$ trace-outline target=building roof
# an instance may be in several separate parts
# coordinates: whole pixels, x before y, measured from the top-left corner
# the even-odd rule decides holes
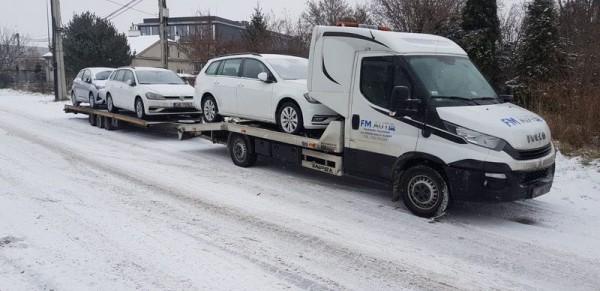
[[[129,46],[130,46],[131,54],[135,56],[135,55],[139,54],[147,49],[153,45],[157,42],[161,40],[159,35],[146,35],[144,36],[128,36],[127,38]]]

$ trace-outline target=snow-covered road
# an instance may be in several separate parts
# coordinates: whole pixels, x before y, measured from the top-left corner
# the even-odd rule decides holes
[[[497,289],[598,290],[600,284],[600,165],[582,166],[575,160],[559,156],[555,185],[552,192],[535,200],[495,205],[456,203],[446,218],[436,224],[414,216],[399,203],[390,202],[388,190],[381,186],[349,178],[338,178],[280,165],[271,161],[260,161],[255,168],[245,169],[232,165],[225,147],[198,139],[178,141],[172,132],[127,129],[111,132],[89,126],[85,116],[67,115],[62,112],[63,103],[50,102],[51,97],[0,90],[0,290],[52,290],[193,289],[216,290],[326,289],[389,290],[408,289],[447,290],[451,289],[484,290]]]

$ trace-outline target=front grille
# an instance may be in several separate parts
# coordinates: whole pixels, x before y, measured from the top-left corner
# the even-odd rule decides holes
[[[550,168],[534,171],[528,172],[524,172],[523,178],[523,182],[526,183],[538,180],[544,178],[545,178],[551,174],[552,168],[551,166]]]
[[[517,150],[508,145],[508,143],[504,150],[507,153],[516,160],[530,160],[539,158],[543,157],[547,155],[552,151],[552,146],[550,142],[549,144],[543,147],[535,149],[527,150]]]
[[[170,100],[174,100],[181,99],[181,97],[179,96],[166,96],[163,98]],[[184,100],[188,100],[193,99],[193,96],[184,96]]]

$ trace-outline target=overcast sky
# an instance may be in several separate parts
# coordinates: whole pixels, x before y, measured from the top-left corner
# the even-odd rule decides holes
[[[0,11],[0,27],[5,27],[17,31],[34,39],[45,39],[48,33],[46,15],[47,0],[2,0]],[[167,0],[171,17],[180,16],[194,16],[199,9],[205,13],[209,10],[211,14],[234,20],[243,20],[248,19],[257,3],[255,0]],[[68,23],[74,13],[90,10],[103,18],[121,6],[112,2],[124,4],[130,0],[60,0],[63,23]],[[136,10],[131,9],[112,20],[121,32],[126,32],[132,23],[141,23],[143,18],[150,17],[157,12],[158,0],[144,0],[136,6]],[[303,10],[305,5],[305,0],[259,0],[265,12],[274,14],[278,17],[286,14],[293,19],[297,18]],[[365,0],[347,0],[350,4],[361,3]]]

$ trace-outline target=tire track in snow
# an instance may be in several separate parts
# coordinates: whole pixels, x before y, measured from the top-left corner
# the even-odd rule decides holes
[[[158,184],[154,181],[135,176],[129,171],[112,166],[76,152],[65,144],[58,144],[39,135],[33,134],[24,129],[13,126],[7,127],[7,122],[0,126],[12,134],[30,142],[39,145],[64,157],[65,160],[83,167],[90,167],[126,180],[130,182],[147,188],[154,193],[170,196],[217,216],[266,232],[273,233],[286,240],[324,254],[337,261],[344,262],[344,266],[355,266],[363,272],[368,272],[374,277],[395,285],[400,284],[406,288],[412,288],[416,287],[433,290],[452,290],[458,288],[443,282],[433,279],[436,275],[430,271],[422,269],[416,266],[402,266],[390,261],[355,253],[348,249],[339,247],[318,237],[296,231],[226,207],[216,205],[194,198],[188,193],[182,193]],[[256,264],[261,267],[267,272],[284,280],[300,288],[319,289],[348,289],[334,281],[309,272],[296,265],[292,272],[290,267],[284,264],[275,265],[261,259],[270,256],[266,253],[254,257],[250,257],[234,250],[239,247],[225,247],[221,244],[215,245],[213,245]]]

